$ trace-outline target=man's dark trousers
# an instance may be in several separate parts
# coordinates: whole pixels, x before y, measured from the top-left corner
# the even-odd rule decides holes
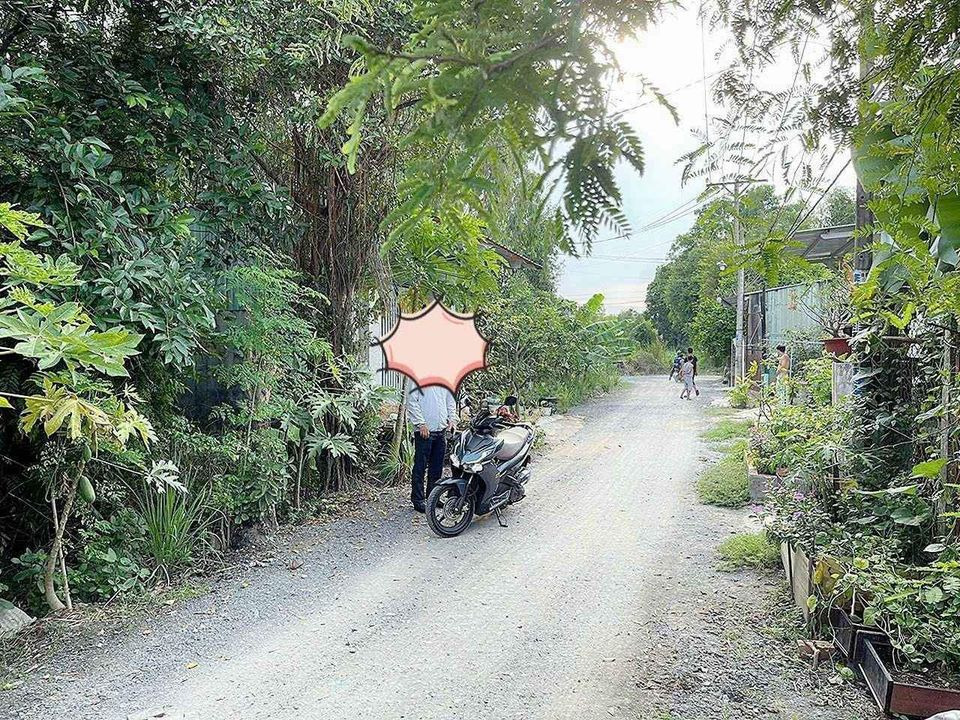
[[[424,481],[425,470],[427,475],[426,493],[427,497],[437,480],[441,479],[446,447],[444,431],[434,431],[426,438],[422,437],[418,431],[414,433],[415,452],[412,476],[411,501],[415,507],[425,506]]]

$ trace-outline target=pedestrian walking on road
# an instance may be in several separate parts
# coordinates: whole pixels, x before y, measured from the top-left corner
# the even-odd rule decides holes
[[[674,358],[669,377],[671,381],[675,376],[678,383],[680,380],[680,371],[684,358],[682,351],[678,349]]]
[[[694,377],[694,364],[692,355],[688,355],[681,367],[681,374],[684,384],[684,388],[680,395],[680,399],[691,399],[691,393],[695,390]]]
[[[696,395],[699,396],[700,392],[696,384],[696,378],[698,367],[698,360],[697,356],[693,352],[693,348],[688,346],[687,350],[687,354],[691,360],[693,365],[693,389]]]
[[[441,479],[446,451],[446,440],[445,433],[454,429],[456,425],[457,410],[455,398],[449,390],[441,386],[430,386],[425,388],[413,387],[407,392],[407,413],[414,430],[414,459],[411,482],[411,503],[417,512],[425,513],[425,501],[436,482]],[[426,492],[424,488],[424,476],[426,472]]]

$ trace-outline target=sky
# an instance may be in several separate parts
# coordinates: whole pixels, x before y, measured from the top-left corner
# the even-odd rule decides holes
[[[704,76],[708,89],[714,76],[729,63],[729,42],[722,31],[708,29],[702,33],[696,4],[676,9],[642,36],[616,44],[618,58],[626,77],[611,92],[612,110],[632,108],[625,116],[638,132],[645,149],[645,170],[642,176],[626,166],[618,169],[617,176],[623,195],[623,205],[633,234],[621,239],[615,231],[601,231],[590,257],[565,259],[558,290],[563,297],[582,302],[598,292],[604,293],[606,311],[615,313],[628,308],[642,309],[647,286],[653,278],[657,266],[665,261],[674,237],[690,229],[696,216],[691,207],[705,187],[706,179],[696,179],[682,187],[680,156],[701,145],[706,111],[712,118],[724,112],[704,96]],[[766,69],[758,82],[767,87],[789,88],[798,66],[788,53],[773,67]],[[678,125],[667,111],[643,92],[639,73],[666,95],[681,116]],[[852,173],[844,172],[838,185],[853,188]]]

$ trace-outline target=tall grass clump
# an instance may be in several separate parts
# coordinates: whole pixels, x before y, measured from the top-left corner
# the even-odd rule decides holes
[[[157,567],[169,579],[172,574],[189,566],[194,560],[201,547],[207,547],[209,532],[214,523],[215,515],[210,509],[208,492],[185,492],[170,488],[158,493],[149,488],[139,498],[140,514],[147,532],[145,543],[146,549]]]

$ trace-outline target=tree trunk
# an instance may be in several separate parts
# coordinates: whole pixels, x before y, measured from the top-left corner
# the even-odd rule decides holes
[[[407,394],[402,385],[401,390],[401,397],[393,428],[393,436],[390,449],[391,457],[396,459],[397,463],[397,472],[398,476],[393,479],[394,484],[402,481],[402,475],[406,469],[400,463],[402,443],[404,439],[403,435],[406,431],[406,404]]]
[[[67,610],[72,611],[73,607],[65,559],[65,554],[62,545],[58,554],[58,560],[63,586]],[[54,524],[55,533],[59,531],[60,524],[60,520],[55,496],[51,496],[51,507]]]
[[[306,446],[303,440],[301,440],[298,447],[297,458],[297,467],[295,485],[295,507],[298,511],[301,507],[302,479],[304,470],[304,466],[306,454]]]
[[[69,486],[62,514],[44,568],[44,593],[46,602],[52,611],[57,612],[64,610],[65,606],[56,593],[54,578],[62,545],[65,530],[77,493],[79,482],[86,464],[81,463]]]
[[[328,316],[331,345],[336,356],[350,355],[358,350],[358,320],[355,305],[365,277],[374,261],[382,236],[379,225],[386,212],[391,194],[375,186],[385,180],[365,165],[350,175],[342,165],[330,164],[328,154],[337,148],[324,148],[322,143],[330,141],[327,134],[294,130],[291,134],[292,158],[291,196],[303,213],[308,227],[293,251],[298,267],[310,284],[326,294],[329,300]],[[377,158],[369,156],[373,167],[379,167]],[[388,158],[382,157],[378,161],[384,164]]]

